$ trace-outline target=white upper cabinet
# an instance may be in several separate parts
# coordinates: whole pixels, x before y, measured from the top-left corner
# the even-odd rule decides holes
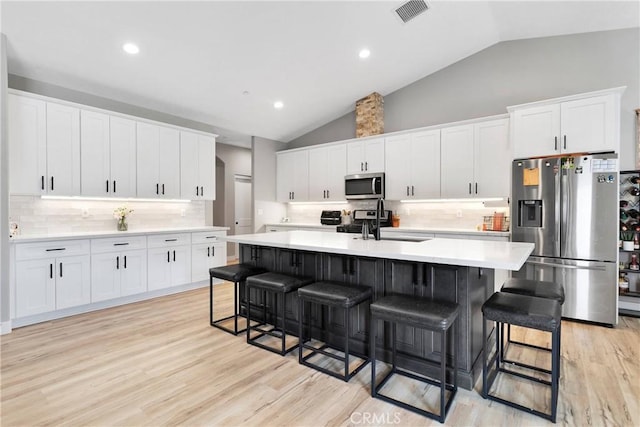
[[[508,197],[510,193],[510,168],[509,123],[509,119],[498,119],[472,124],[443,128],[441,132],[441,152],[442,156],[441,193],[441,198]]]
[[[46,193],[45,186],[46,174],[46,105],[44,101],[16,95],[10,93],[8,97],[9,149],[10,180],[9,191],[13,194],[38,195]]]
[[[386,138],[385,143],[386,198],[390,200],[415,199],[431,199],[440,197],[440,129],[428,131],[416,132]]]
[[[70,195],[80,195],[80,112],[78,108],[47,102],[47,141],[46,145],[47,161],[47,181],[45,185],[48,194],[69,196]]]
[[[297,151],[289,151],[276,153],[277,163],[277,200],[280,202],[305,201],[309,201],[309,150],[299,150]]]
[[[354,141],[347,143],[347,174],[374,173],[385,171],[385,138],[381,137],[359,141]]]
[[[195,133],[180,131],[180,149],[181,197],[184,199],[201,200],[215,200],[215,138],[208,136]]]
[[[620,99],[623,88],[613,89],[517,106],[509,107],[512,119],[513,158],[540,157],[568,153],[619,151]]]
[[[346,174],[347,153],[345,144],[338,144],[309,149],[309,200],[318,201],[338,201],[345,200],[344,187],[344,177]]]
[[[141,122],[137,122],[136,128],[137,142],[137,196],[145,198],[178,198],[180,194],[180,150],[179,131],[174,129]]]
[[[136,197],[136,125],[135,121],[92,111],[81,110],[81,191],[83,196],[116,197]]]

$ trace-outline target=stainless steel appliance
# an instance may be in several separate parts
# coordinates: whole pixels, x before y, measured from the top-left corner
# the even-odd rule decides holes
[[[565,291],[565,302],[563,306],[563,317],[613,325],[617,324],[617,265],[618,243],[618,173],[617,154],[578,155],[556,158],[517,160],[513,161],[511,214],[512,218],[512,242],[534,242],[535,249],[523,268],[513,276],[563,283]]]
[[[337,225],[337,232],[356,233],[362,233],[363,225],[367,221],[370,230],[372,230],[372,225],[376,219],[376,210],[353,210],[353,222],[350,224]],[[380,227],[390,227],[392,224],[391,219],[392,215],[390,210],[385,210],[380,219]]]
[[[376,199],[384,198],[385,194],[385,173],[372,173],[370,174],[363,174],[349,175],[345,176],[345,196],[347,200]]]
[[[337,210],[334,211],[330,210],[322,210],[320,221],[322,225],[336,225],[341,224],[341,211]]]

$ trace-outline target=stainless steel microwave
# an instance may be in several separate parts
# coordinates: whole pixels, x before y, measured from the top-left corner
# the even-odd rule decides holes
[[[345,176],[345,195],[347,200],[370,199],[375,199],[384,198],[385,194],[385,173],[371,173],[369,174],[358,174]]]

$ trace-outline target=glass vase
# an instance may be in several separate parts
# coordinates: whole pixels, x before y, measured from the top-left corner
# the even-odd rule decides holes
[[[121,218],[120,218],[117,223],[117,230],[120,231],[127,231],[128,229],[128,225],[125,217]]]

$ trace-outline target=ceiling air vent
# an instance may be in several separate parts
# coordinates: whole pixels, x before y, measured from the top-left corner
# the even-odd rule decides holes
[[[405,23],[426,11],[428,8],[428,6],[424,0],[410,0],[395,10],[400,19]]]

